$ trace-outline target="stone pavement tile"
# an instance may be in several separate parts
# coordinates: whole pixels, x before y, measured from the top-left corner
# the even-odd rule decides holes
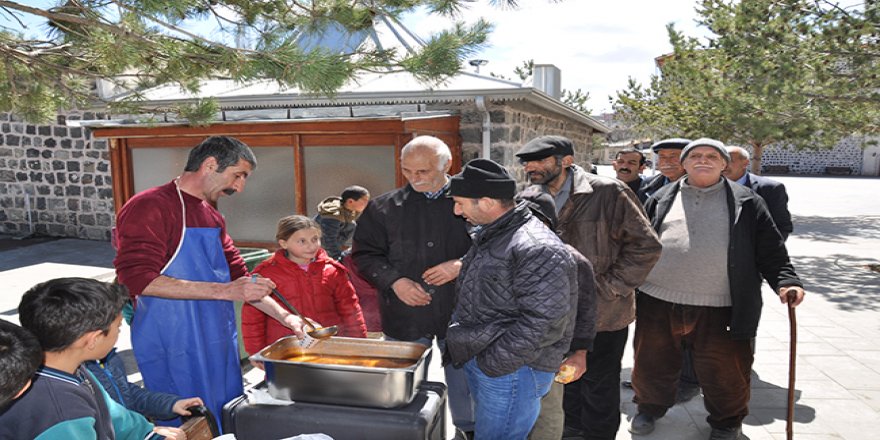
[[[832,344],[819,340],[819,342],[806,342],[799,339],[796,347],[798,356],[803,356],[826,355],[831,356],[844,354],[839,349]]]
[[[857,389],[880,390],[880,373],[866,367],[860,363],[854,361],[848,356],[803,356],[804,360],[818,368],[838,383],[848,389]]]
[[[880,329],[876,326],[877,320],[877,310],[872,311],[862,311],[858,313],[844,313],[840,312],[834,313],[829,313],[829,318],[836,326],[845,327],[857,335],[857,337],[873,339],[876,341],[880,334]]]
[[[880,350],[844,350],[844,353],[849,356],[855,361],[860,363],[876,372],[880,373]]]
[[[850,392],[856,396],[875,411],[880,413],[880,395],[880,391],[876,390],[851,390]],[[879,424],[880,420],[875,419]],[[880,414],[876,415],[880,419]]]
[[[795,385],[796,395],[802,398],[833,399],[856,399],[857,397],[848,389],[841,386],[836,382],[830,379],[820,380],[805,380],[801,379],[796,381]],[[787,388],[780,388],[784,402],[787,397]]]
[[[830,432],[835,432],[847,439],[855,440],[877,438],[877,429],[878,419],[876,411],[860,400],[842,400],[820,399],[809,402],[815,408],[822,425],[830,427]]]
[[[849,338],[823,337],[824,340],[845,353],[843,354],[848,354],[852,351],[875,351],[880,352],[880,344],[876,338],[867,338],[861,337]]]
[[[836,325],[816,327],[806,326],[804,327],[815,333],[822,339],[837,338],[860,338],[859,334],[847,328],[834,324]]]
[[[788,364],[787,360],[783,363],[756,363],[753,368],[752,388],[788,387]],[[796,365],[796,384],[803,380],[830,380],[829,377],[816,367],[798,358]]]

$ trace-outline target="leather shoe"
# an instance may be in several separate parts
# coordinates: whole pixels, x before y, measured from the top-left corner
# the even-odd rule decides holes
[[[675,403],[682,403],[687,402],[695,397],[700,395],[701,391],[700,387],[689,386],[681,387],[681,386],[677,388]]]
[[[656,418],[652,415],[645,413],[638,413],[632,420],[629,430],[632,434],[639,435],[646,435],[654,431]]]
[[[740,425],[736,427],[726,428],[712,428],[709,438],[709,440],[738,440],[742,438],[742,429]]]

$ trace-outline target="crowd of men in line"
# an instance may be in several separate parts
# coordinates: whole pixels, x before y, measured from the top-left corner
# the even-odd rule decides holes
[[[377,289],[385,338],[438,345],[442,354],[450,408],[458,438],[497,439],[614,439],[620,424],[620,372],[630,324],[635,320],[633,386],[638,410],[629,431],[645,435],[682,394],[679,383],[702,388],[713,440],[738,439],[748,407],[753,345],[761,310],[761,283],[767,281],[784,304],[794,308],[805,294],[786,253],[785,239],[792,229],[784,187],[747,172],[748,151],[710,139],[669,139],[654,144],[660,175],[643,180],[644,156],[637,150],[621,150],[613,164],[619,179],[597,176],[575,164],[573,142],[561,136],[543,136],[526,143],[516,154],[529,180],[524,191],[504,166],[487,159],[472,159],[457,176],[448,175],[453,159],[447,144],[433,136],[418,136],[400,152],[400,167],[408,185],[371,199],[357,221],[350,254],[361,275]],[[226,230],[225,220],[213,206],[219,198],[243,191],[257,161],[249,147],[230,137],[211,137],[193,150],[181,177],[133,197],[119,213],[117,272],[136,306],[132,328],[133,349],[147,388],[180,395],[198,396],[218,415],[223,404],[242,393],[231,301],[248,301],[302,338],[303,321],[280,307],[269,295],[276,284],[269,278],[251,277]]]
[[[739,438],[747,409],[752,348],[761,308],[760,286],[764,278],[784,302],[794,307],[803,300],[802,287],[789,261],[783,240],[791,230],[787,209],[771,209],[757,191],[766,192],[771,204],[785,203],[784,187],[777,197],[768,195],[781,188],[746,173],[747,152],[710,139],[661,141],[655,145],[661,175],[636,185],[645,160],[638,151],[623,151],[615,165],[621,180],[595,176],[575,164],[572,141],[560,136],[542,136],[527,143],[516,153],[531,185],[517,195],[517,183],[503,166],[488,159],[472,159],[457,176],[447,176],[451,160],[448,148],[440,139],[424,136],[412,140],[401,153],[401,168],[409,184],[369,203],[354,234],[353,257],[364,274],[381,291],[383,327],[392,338],[428,342],[435,338],[443,353],[453,419],[461,437],[557,439],[561,438],[614,439],[620,424],[620,369],[629,326],[636,319],[634,385],[639,411],[630,429],[634,434],[650,434],[656,421],[676,400],[676,386],[682,371],[703,389],[714,440]],[[569,366],[575,371],[566,385],[553,384],[552,373]],[[462,219],[470,224],[462,235]]]

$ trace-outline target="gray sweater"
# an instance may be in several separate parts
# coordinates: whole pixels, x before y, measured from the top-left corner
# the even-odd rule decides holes
[[[646,279],[640,290],[654,297],[677,304],[718,307],[728,307],[732,305],[727,270],[729,235],[729,220],[726,196],[722,181],[708,188],[697,188],[682,181],[680,194],[673,203],[659,230],[662,247],[661,257]]]

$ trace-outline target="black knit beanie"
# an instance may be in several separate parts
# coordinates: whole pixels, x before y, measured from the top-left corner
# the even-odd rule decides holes
[[[505,200],[512,200],[516,192],[516,183],[505,168],[492,160],[484,159],[474,159],[467,163],[461,172],[451,178],[448,195],[475,199],[483,197]]]

